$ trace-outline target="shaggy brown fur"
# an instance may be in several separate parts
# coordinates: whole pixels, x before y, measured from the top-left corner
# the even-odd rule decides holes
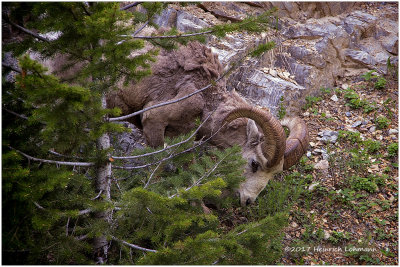
[[[211,50],[198,42],[191,42],[185,47],[181,47],[175,51],[163,51],[152,68],[152,75],[125,89],[110,93],[107,98],[108,108],[119,107],[124,115],[161,103],[182,97],[206,86],[222,75],[222,68],[216,55],[212,54]],[[129,120],[143,130],[146,140],[150,146],[156,147],[164,144],[164,136],[173,137],[183,133],[187,133],[195,127],[195,119],[200,117],[203,121],[213,110],[217,109],[211,117],[199,132],[200,136],[209,136],[213,131],[219,128],[225,115],[234,108],[241,105],[248,105],[246,101],[235,92],[228,93],[225,88],[225,80],[220,80],[216,85],[183,101],[147,111],[140,116],[133,117]],[[212,143],[221,147],[226,147],[236,144],[243,144],[245,140],[247,119],[238,119],[214,137]]]

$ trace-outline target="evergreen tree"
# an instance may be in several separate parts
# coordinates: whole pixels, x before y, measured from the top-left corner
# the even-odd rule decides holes
[[[107,120],[118,115],[120,110],[105,109],[105,94],[132,80],[139,80],[150,73],[150,66],[157,56],[158,48],[129,58],[132,51],[142,49],[146,41],[167,49],[175,48],[177,43],[185,43],[193,39],[205,41],[205,33],[222,37],[228,32],[243,30],[251,32],[265,31],[270,23],[271,11],[238,23],[220,25],[197,33],[181,35],[174,28],[163,36],[146,37],[137,35],[143,25],[152,25],[152,17],[166,7],[165,3],[141,3],[147,12],[127,12],[116,3],[105,2],[95,3],[53,3],[3,3],[3,19],[23,36],[18,42],[4,44],[4,51],[11,51],[19,60],[19,68],[3,68],[18,73],[14,82],[7,81],[3,71],[3,158],[2,162],[3,218],[3,263],[38,264],[74,264],[97,263],[120,264],[272,264],[279,258],[281,234],[278,230],[286,225],[285,213],[274,213],[236,227],[225,227],[218,217],[218,212],[204,212],[203,201],[214,203],[221,209],[230,209],[236,200],[232,195],[221,198],[222,191],[236,188],[242,180],[243,161],[238,146],[222,151],[210,148],[205,149],[206,140],[198,142],[193,141],[196,130],[189,134],[167,141],[167,148],[137,150],[131,155],[115,156],[116,151],[111,146],[112,133],[124,131],[123,127]],[[46,69],[28,56],[28,52],[38,52],[44,59],[62,55],[71,63],[64,71],[72,67],[74,75],[65,81],[46,73]],[[264,44],[253,51],[256,56],[272,47]],[[58,36],[50,40],[49,33]]]

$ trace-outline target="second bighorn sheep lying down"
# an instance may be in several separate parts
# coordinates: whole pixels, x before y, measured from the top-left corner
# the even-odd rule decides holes
[[[164,144],[164,136],[176,136],[194,129],[196,118],[200,117],[203,121],[212,113],[198,133],[198,137],[209,137],[215,134],[209,143],[224,148],[237,144],[242,146],[242,156],[247,162],[244,172],[245,180],[240,186],[239,191],[241,205],[252,204],[274,174],[290,167],[297,162],[307,150],[309,139],[306,125],[303,120],[298,117],[286,118],[281,123],[270,113],[250,105],[235,91],[230,92],[226,90],[225,81],[222,79],[210,88],[202,92],[182,101],[150,110],[129,120],[143,130],[146,140],[150,146],[156,147]],[[180,98],[204,87],[222,75],[222,67],[216,55],[212,54],[211,50],[198,42],[192,42],[176,51],[162,51],[152,69],[152,75],[125,89],[110,93],[107,98],[108,108],[119,107],[125,115],[153,105]],[[287,138],[282,125],[287,126],[291,132]],[[225,122],[226,126],[216,132]]]

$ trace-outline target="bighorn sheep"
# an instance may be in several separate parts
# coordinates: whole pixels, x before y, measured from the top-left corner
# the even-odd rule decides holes
[[[274,174],[290,167],[297,162],[307,149],[309,140],[306,124],[298,117],[284,119],[281,123],[268,112],[251,106],[235,91],[227,92],[224,80],[220,80],[213,87],[180,102],[147,111],[141,115],[129,120],[142,129],[149,146],[156,147],[164,144],[164,136],[175,136],[189,131],[195,127],[195,118],[199,117],[203,120],[212,112],[214,112],[199,131],[199,136],[210,136],[226,122],[227,126],[222,129],[211,139],[211,143],[222,148],[238,144],[242,146],[242,156],[247,162],[244,172],[246,179],[240,186],[239,191],[241,205],[252,204]],[[222,75],[222,68],[216,55],[212,54],[211,50],[196,42],[192,42],[176,51],[162,52],[152,68],[152,75],[129,87],[109,94],[107,98],[108,108],[119,107],[124,115],[131,113],[156,104],[179,98],[205,86]],[[287,126],[291,134],[286,138],[282,125]]]

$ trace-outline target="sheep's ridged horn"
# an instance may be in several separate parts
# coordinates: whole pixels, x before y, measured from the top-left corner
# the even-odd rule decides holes
[[[285,133],[279,121],[272,116],[269,112],[261,110],[257,108],[249,106],[242,106],[244,107],[239,107],[233,110],[225,117],[224,122],[228,123],[238,118],[248,118],[253,120],[259,125],[263,132],[264,136],[264,141],[261,147],[263,154],[267,160],[266,168],[272,167],[278,164],[284,155],[285,147]]]
[[[293,118],[287,118],[282,121],[282,125],[288,127],[290,131],[289,136],[286,141],[286,147],[284,155],[284,162],[283,169],[286,170],[298,162],[302,156],[306,153],[309,143],[309,136],[308,132],[307,127],[304,121],[298,117]]]

